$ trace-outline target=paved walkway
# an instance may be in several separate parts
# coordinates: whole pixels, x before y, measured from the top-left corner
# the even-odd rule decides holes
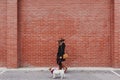
[[[103,69],[99,70],[95,69],[97,70],[93,69],[94,70],[87,69],[89,70],[85,69],[75,69],[77,70],[72,69],[68,69],[67,73],[65,73],[65,78],[62,80],[120,80],[120,70],[118,69],[119,70],[115,69],[116,70],[112,69],[105,70]],[[47,70],[41,69],[43,70],[37,69],[0,69],[0,80],[60,80],[60,78],[52,79],[52,74],[46,69]]]

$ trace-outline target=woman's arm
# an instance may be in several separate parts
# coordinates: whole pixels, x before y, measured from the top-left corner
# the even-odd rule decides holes
[[[62,51],[63,55],[65,52],[65,48],[66,46],[64,42],[62,45]]]

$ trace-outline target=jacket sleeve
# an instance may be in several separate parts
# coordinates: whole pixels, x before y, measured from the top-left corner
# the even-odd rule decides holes
[[[65,52],[65,46],[66,46],[64,42],[62,45],[62,57]]]

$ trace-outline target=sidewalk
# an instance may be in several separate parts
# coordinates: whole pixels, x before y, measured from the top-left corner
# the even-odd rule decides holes
[[[94,67],[90,68],[86,67],[87,68],[68,68],[67,74],[66,72],[65,74],[65,78],[62,80],[120,80],[120,69],[108,68],[92,68]],[[45,68],[27,68],[11,69],[1,68],[0,71],[0,80],[60,80],[60,78],[52,79],[52,74],[49,72],[47,67]]]

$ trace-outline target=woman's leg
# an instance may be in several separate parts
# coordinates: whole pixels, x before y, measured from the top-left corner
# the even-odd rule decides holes
[[[67,67],[63,61],[62,63],[62,67],[65,71],[66,72],[67,71]]]
[[[62,62],[59,62],[59,68],[60,70],[64,67],[62,67]]]
[[[60,59],[57,59],[57,63],[59,66],[60,71],[62,68],[62,63]]]

